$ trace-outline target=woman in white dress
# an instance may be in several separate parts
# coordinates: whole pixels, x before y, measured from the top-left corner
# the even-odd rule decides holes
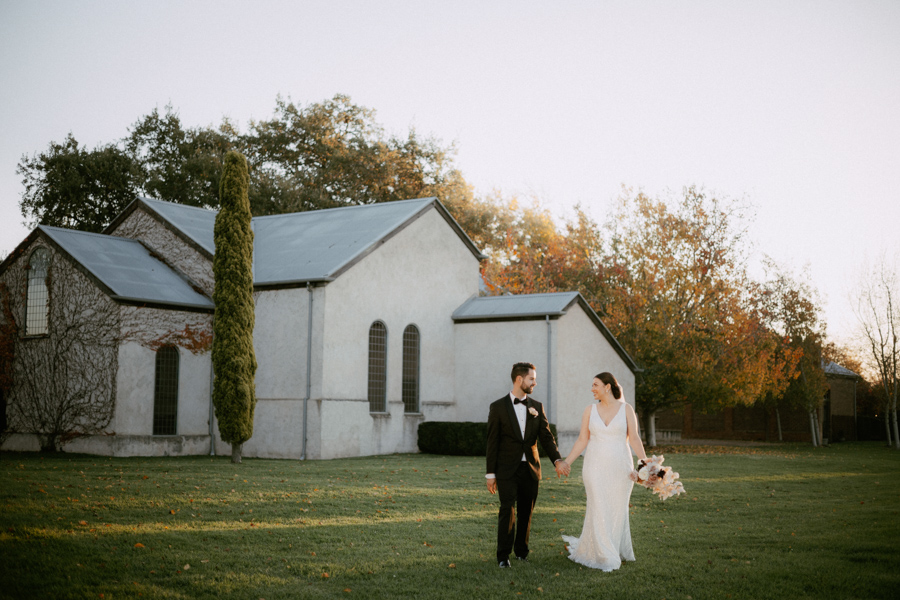
[[[610,571],[620,568],[622,560],[634,561],[629,522],[629,500],[633,485],[629,475],[633,468],[632,449],[639,459],[647,458],[639,435],[636,415],[632,407],[623,400],[621,387],[611,373],[603,372],[593,379],[592,392],[598,402],[587,407],[583,414],[579,437],[565,462],[570,466],[584,450],[582,474],[587,496],[586,514],[580,538],[562,536],[568,547],[570,560],[589,567]]]

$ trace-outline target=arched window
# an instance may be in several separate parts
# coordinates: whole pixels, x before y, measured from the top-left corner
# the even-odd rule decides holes
[[[376,321],[371,326],[369,332],[368,386],[368,399],[370,407],[370,412],[386,412],[386,381],[387,377],[386,360],[386,343],[387,333],[386,326],[380,321]]]
[[[415,325],[408,325],[404,331],[403,338],[402,388],[402,397],[404,404],[404,411],[408,413],[419,413],[419,331]]]
[[[49,297],[49,291],[47,281],[50,259],[50,252],[44,248],[37,248],[32,252],[28,262],[28,273],[25,334],[29,336],[46,335],[48,331]]]
[[[173,346],[163,346],[156,352],[156,359],[154,399],[153,435],[176,435],[178,396],[179,364],[179,354],[177,348]]]

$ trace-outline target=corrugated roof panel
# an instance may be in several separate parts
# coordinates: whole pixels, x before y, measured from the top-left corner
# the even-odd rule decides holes
[[[556,316],[564,314],[565,310],[578,296],[578,292],[563,292],[559,293],[477,297],[468,300],[453,313],[452,318],[456,321],[534,317],[549,315]]]
[[[257,285],[269,285],[278,283],[327,279],[333,277],[344,267],[428,206],[435,202],[434,198],[419,199],[254,218],[254,280]]]
[[[212,210],[146,198],[140,198],[173,225],[179,229],[212,255],[214,252],[214,225],[217,212]]]
[[[824,368],[824,372],[827,374],[845,377],[858,378],[859,375],[852,371],[836,363],[832,362],[828,362]]]
[[[152,256],[147,248],[135,240],[54,227],[40,226],[41,230],[120,298],[151,303],[173,304],[187,307],[214,308],[211,300],[194,290],[188,282],[165,264]]]

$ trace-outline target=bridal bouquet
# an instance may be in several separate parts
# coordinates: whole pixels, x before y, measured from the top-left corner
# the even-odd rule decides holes
[[[663,467],[664,456],[653,456],[648,459],[641,459],[638,463],[638,468],[630,473],[630,480],[649,489],[659,496],[663,501],[672,496],[684,493],[683,484],[678,480],[679,474],[673,471],[671,467]]]

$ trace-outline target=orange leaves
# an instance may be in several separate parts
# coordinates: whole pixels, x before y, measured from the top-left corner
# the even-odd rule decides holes
[[[142,543],[138,542],[139,543],[134,544],[134,548],[145,548],[145,547]]]

